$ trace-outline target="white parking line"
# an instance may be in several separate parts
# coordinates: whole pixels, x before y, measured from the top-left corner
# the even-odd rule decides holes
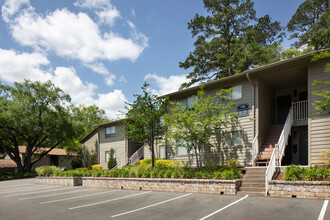
[[[44,204],[58,202],[60,201],[71,200],[73,199],[86,197],[99,195],[104,194],[105,194],[118,191],[119,190],[112,190],[114,191],[100,192],[102,193],[91,194],[79,196],[66,198],[54,200],[43,202],[42,202],[39,204]]]
[[[36,184],[25,184],[23,185],[18,185],[6,187],[0,187],[0,189],[7,189],[12,188],[10,189],[15,188],[26,187],[31,186]]]
[[[54,189],[52,190],[38,191],[26,193],[18,194],[7,195],[3,197],[10,197],[24,195],[35,194],[48,192],[57,191],[68,190],[72,190],[72,188],[64,188],[60,189]]]
[[[324,218],[325,213],[329,202],[329,200],[325,200],[320,213],[318,219],[319,220],[323,220]]]
[[[113,218],[116,217],[128,214],[142,210],[155,206],[168,202],[175,200],[191,195],[193,193],[188,193],[190,194],[187,194],[180,196],[170,199],[151,205],[137,209],[122,213],[115,215],[112,216]]]
[[[233,202],[226,206],[206,216],[200,219],[201,220],[207,219],[208,218],[218,213],[231,206],[247,198],[249,196],[247,195],[242,198],[234,202]]]
[[[149,193],[153,192],[151,191],[146,191],[148,192],[138,193],[140,194],[135,194],[127,196],[116,198],[115,199],[107,200],[103,201],[90,204],[83,205],[69,208],[70,210],[75,209],[86,207],[95,205],[109,202],[118,200],[127,198],[132,197],[133,197]]]
[[[7,190],[3,192],[0,192],[2,195],[6,194],[10,194],[19,192],[24,191],[29,191],[39,189],[37,190],[41,189],[50,188],[55,188],[60,186],[33,186],[35,187],[30,187],[22,189],[22,188],[18,190],[9,189],[9,191]]]
[[[73,193],[85,191],[89,191],[93,189],[83,189],[81,190],[77,190],[69,192],[60,193],[52,194],[43,195],[31,197],[23,198],[18,199],[20,200],[25,200],[38,198],[47,197],[60,195]]]

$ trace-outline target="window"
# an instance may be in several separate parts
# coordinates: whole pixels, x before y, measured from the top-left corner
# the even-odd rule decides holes
[[[242,85],[235,85],[237,86],[233,86],[229,88],[226,89],[231,89],[231,91],[229,95],[231,96],[227,97],[230,99],[228,100],[236,100],[242,98]]]
[[[224,145],[227,146],[238,146],[242,145],[241,131],[231,131],[233,132],[229,132],[224,135]]]
[[[115,126],[110,126],[112,127],[107,127],[105,133],[106,131],[106,137],[115,136],[116,135]]]
[[[192,150],[188,152],[187,149],[187,145],[186,147],[187,143],[186,142],[181,140],[182,141],[177,141],[176,152],[177,155],[184,155],[191,154],[195,154],[195,150],[193,148]]]
[[[159,146],[159,155],[160,153],[159,157],[163,159],[167,158],[166,157],[166,155],[164,154],[166,154],[165,150],[165,146]]]
[[[183,107],[187,107],[188,110],[193,110],[194,108],[193,109],[193,104],[196,102],[197,98],[197,96],[191,96],[183,100],[182,101],[182,105]]]
[[[108,162],[110,157],[110,151],[105,151],[105,162]],[[114,151],[114,158],[116,158],[116,151]]]

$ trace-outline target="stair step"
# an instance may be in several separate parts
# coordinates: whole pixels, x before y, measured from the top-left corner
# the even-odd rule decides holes
[[[263,179],[243,179],[242,184],[246,183],[249,184],[265,184],[265,180]]]
[[[245,175],[243,181],[248,180],[264,180],[265,179],[265,175],[264,174],[262,175]]]
[[[243,182],[241,186],[241,187],[245,188],[243,187],[252,187],[261,188],[265,188],[265,183],[247,183]]]
[[[265,189],[264,191],[260,192],[262,191],[258,192],[243,191],[237,191],[237,194],[252,194],[265,195]]]
[[[240,187],[240,191],[249,192],[265,192],[265,188],[263,187]]]

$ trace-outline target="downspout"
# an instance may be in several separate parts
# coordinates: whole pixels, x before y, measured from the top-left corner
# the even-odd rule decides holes
[[[253,81],[251,79],[248,72],[247,74],[246,72],[246,76],[250,83],[253,87],[252,88],[252,101],[253,105],[252,106],[253,120],[254,118],[253,122],[253,126],[252,130],[253,138],[255,137],[256,133],[255,129],[256,125],[255,114],[256,116],[255,111],[255,85]]]

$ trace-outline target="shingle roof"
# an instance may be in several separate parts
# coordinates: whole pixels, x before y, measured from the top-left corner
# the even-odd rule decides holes
[[[0,168],[16,168],[17,166],[17,165],[13,160],[7,159],[0,159]]]
[[[55,148],[51,150],[48,154],[49,155],[57,155],[62,156],[60,155],[64,156],[67,155],[67,151],[65,149],[61,149]],[[34,154],[40,154],[50,149],[51,148],[40,148],[36,150]],[[19,146],[19,152],[21,153],[25,153],[26,151],[26,146]],[[77,153],[71,153],[72,156],[77,156]]]

